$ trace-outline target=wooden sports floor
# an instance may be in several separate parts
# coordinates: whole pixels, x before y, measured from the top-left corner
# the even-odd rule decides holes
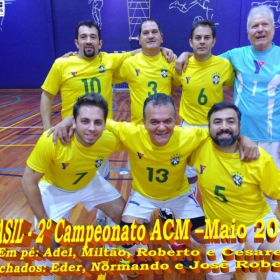
[[[42,125],[39,110],[39,106],[41,90],[0,90],[0,216],[1,219],[17,219],[21,218],[33,223],[33,216],[21,188],[21,180],[25,165],[26,160],[42,132]],[[111,177],[109,181],[122,195],[126,200],[131,188],[131,178],[130,174],[122,174],[127,172],[127,152],[116,153],[110,157]],[[174,267],[173,261],[167,261],[172,270],[172,274],[158,274],[152,271],[151,274],[141,275],[135,279],[140,280],[202,280],[206,278],[203,273],[195,274],[189,270],[184,274],[180,274]],[[114,93],[115,106],[114,117],[117,120],[130,120],[130,101],[128,91],[118,91]],[[96,211],[89,213],[79,204],[74,210],[71,217],[71,224],[96,224],[95,217]],[[56,97],[53,106],[53,114],[52,119],[54,124],[60,120],[60,111],[61,105],[59,97]],[[158,216],[158,210],[153,215],[151,223],[147,224],[147,228],[151,230]],[[3,279],[40,279],[38,276],[19,277],[3,277]],[[80,276],[57,276],[56,279],[85,279]],[[122,280],[121,276],[117,274],[106,276],[106,280]],[[204,257],[205,250],[203,246],[192,245],[192,249],[200,250],[203,257]],[[180,92],[176,92],[173,99],[178,107],[180,96]],[[243,280],[245,277],[243,273],[234,275],[234,280]],[[257,273],[257,280],[265,280],[265,274]],[[6,265],[9,261],[5,261],[0,258],[0,267]],[[150,244],[150,249],[156,249],[159,245]],[[10,262],[15,265],[24,265],[24,262]],[[167,249],[167,245],[165,242],[160,248]],[[96,275],[86,279],[98,279]],[[0,226],[0,241],[2,235]],[[21,250],[21,248],[8,248],[15,249]]]

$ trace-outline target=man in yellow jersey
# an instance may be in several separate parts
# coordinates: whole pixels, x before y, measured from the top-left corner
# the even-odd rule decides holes
[[[62,105],[61,115],[63,120],[67,116],[71,116],[74,103],[81,93],[86,94],[93,92],[102,94],[108,103],[109,109],[109,113],[108,117],[112,118],[113,101],[111,84],[113,72],[118,68],[125,59],[131,55],[129,52],[122,54],[109,54],[99,51],[102,46],[101,36],[99,26],[91,21],[80,21],[76,28],[76,35],[75,44],[78,49],[78,56],[63,57],[56,59],[42,87],[43,91],[42,94],[40,107],[44,130],[50,129],[51,124],[52,103],[55,95],[59,92],[61,93]]]
[[[132,190],[124,211],[122,215],[121,225],[130,225],[134,220],[141,224],[150,221],[150,217],[153,211],[162,207],[170,208],[174,213],[175,217],[179,219],[190,219],[192,223],[192,237],[198,242],[203,243],[203,239],[199,238],[195,235],[194,230],[204,226],[204,215],[201,208],[189,187],[188,181],[184,174],[186,168],[187,158],[208,136],[208,132],[206,129],[198,128],[181,127],[175,126],[176,110],[171,97],[161,93],[157,93],[147,98],[144,103],[143,114],[143,118],[144,126],[125,122],[116,122],[108,120],[107,125],[107,129],[115,134],[122,142],[128,151],[131,163],[132,180]],[[125,249],[134,255],[138,247],[136,244],[132,246],[124,246]],[[182,250],[186,249],[186,245],[180,245],[176,243],[172,245],[172,250]],[[188,267],[189,263],[185,259],[183,263],[185,267]]]
[[[234,72],[233,68],[228,60],[212,55],[211,51],[216,41],[216,28],[214,22],[210,20],[200,20],[192,24],[189,42],[190,45],[193,49],[193,55],[189,60],[187,70],[177,79],[182,87],[182,94],[180,103],[179,114],[180,118],[182,119],[181,126],[194,126],[207,127],[207,114],[212,105],[223,100],[223,86],[233,86],[234,78]],[[196,197],[197,192],[197,179],[196,170],[192,167],[188,166],[186,170],[186,175],[189,181],[192,191]],[[169,216],[167,214],[160,210],[160,216],[164,218]]]
[[[160,92],[171,96],[173,80],[176,74],[174,63],[169,63],[165,58],[161,52],[161,45],[163,41],[163,35],[159,23],[153,20],[149,19],[141,23],[138,36],[141,47],[141,51],[133,56],[126,59],[118,70],[114,75],[115,81],[128,83],[131,101],[131,123],[142,124],[142,114],[143,104],[146,98],[151,95]]]
[[[206,139],[191,155],[188,160],[188,164],[190,164],[196,168],[199,180],[205,216],[213,226],[215,220],[220,222],[220,229],[230,228],[233,224],[235,228],[242,227],[246,237],[243,241],[227,242],[224,245],[221,240],[214,244],[206,244],[206,251],[214,250],[217,260],[211,261],[207,258],[207,263],[216,263],[221,264],[224,259],[229,255],[233,256],[237,250],[247,255],[249,251],[242,252],[246,240],[256,250],[272,250],[272,252],[280,249],[279,236],[279,223],[277,219],[266,202],[263,193],[276,200],[280,200],[280,178],[278,169],[272,157],[263,148],[259,148],[260,152],[260,157],[255,161],[244,163],[241,160],[238,152],[239,146],[238,140],[241,127],[241,112],[234,104],[226,102],[222,102],[214,105],[208,113],[209,130],[211,138]],[[228,267],[228,273],[213,271],[206,275],[206,279],[211,280],[227,280],[231,279],[235,270],[241,267],[248,267],[248,259],[242,263],[234,260],[230,261],[227,259],[225,263]],[[269,264],[269,271],[266,279],[272,280],[280,278],[279,272],[275,273],[271,272],[271,268]],[[264,238],[263,241],[255,241],[259,237]],[[237,232],[233,232],[234,240]],[[231,236],[230,232],[224,236]],[[275,241],[270,243],[272,240],[275,236]],[[253,227],[257,228],[256,233]],[[269,263],[269,256],[266,262]],[[206,223],[206,228],[210,229]]]
[[[104,130],[108,111],[108,103],[102,96],[96,93],[92,93],[79,98],[74,106],[73,113],[73,124],[75,132],[68,145],[62,145],[60,141],[55,145],[52,138],[46,136],[46,131],[39,139],[27,161],[27,165],[22,180],[22,187],[28,202],[35,216],[36,223],[42,219],[51,219],[56,222],[62,218],[69,220],[72,209],[79,203],[82,203],[87,210],[90,211],[96,208],[105,212],[115,223],[119,223],[121,215],[124,205],[124,201],[119,192],[102,177],[97,171],[109,155],[116,151],[124,150],[123,146],[117,137],[111,132]]]

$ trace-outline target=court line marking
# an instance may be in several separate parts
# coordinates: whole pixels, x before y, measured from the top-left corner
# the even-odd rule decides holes
[[[9,126],[10,128],[11,126],[14,127],[16,125],[21,123],[27,120],[37,116],[40,115],[40,112],[33,114],[30,116],[19,121],[14,123],[13,125]],[[56,104],[58,105],[53,106],[53,108],[58,106],[61,104]],[[1,132],[3,131],[7,128],[5,128],[1,130],[0,131]]]
[[[9,126],[3,127],[0,126],[0,130],[1,128],[10,129],[8,128],[17,129],[28,128],[26,129],[35,128],[37,129],[38,128],[42,129],[40,128],[43,128],[43,126],[21,126],[13,127]]]

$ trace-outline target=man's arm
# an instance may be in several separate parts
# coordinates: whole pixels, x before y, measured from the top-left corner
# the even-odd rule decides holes
[[[48,217],[45,211],[42,200],[41,195],[38,184],[40,179],[42,178],[44,174],[40,173],[37,172],[33,170],[28,166],[27,165],[23,175],[22,181],[22,185],[23,191],[30,206],[32,210],[38,221],[42,219],[48,219]]]
[[[43,91],[41,97],[40,106],[40,110],[43,126],[43,130],[45,131],[50,128],[51,128],[51,121],[52,105],[54,97],[55,96],[45,91]]]
[[[182,72],[186,71],[186,69],[188,62],[189,57],[193,56],[193,53],[187,52],[183,52],[178,58],[175,63],[175,68],[177,72],[178,75],[181,76]]]
[[[259,158],[260,154],[257,144],[250,139],[250,138],[243,135],[240,135],[239,139],[240,143],[239,151],[240,155],[240,159],[243,161],[249,162],[255,160],[256,160]]]

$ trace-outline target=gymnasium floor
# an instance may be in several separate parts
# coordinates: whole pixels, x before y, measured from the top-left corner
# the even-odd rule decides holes
[[[33,224],[33,216],[21,188],[21,179],[25,166],[26,160],[42,132],[42,126],[39,108],[41,89],[33,90],[0,90],[1,99],[0,100],[0,157],[0,207],[1,219],[24,219]],[[110,157],[111,176],[109,181],[122,195],[126,200],[131,188],[131,177],[127,168],[127,152],[116,153]],[[141,275],[135,279],[142,280],[179,280],[183,279],[194,280],[204,280],[204,273],[195,274],[188,270],[185,274],[180,274],[174,267],[174,262],[170,260],[168,262],[172,270],[171,274],[159,274],[151,272],[151,274]],[[128,91],[118,91],[114,93],[115,106],[114,119],[121,121],[130,119],[130,103]],[[71,224],[86,224],[84,225],[96,224],[95,217],[95,211],[89,213],[79,204],[74,210],[71,217]],[[61,105],[59,97],[56,97],[54,101],[52,119],[54,124],[60,121],[60,111]],[[23,265],[26,263],[22,262],[4,260],[0,258],[0,267],[5,265],[9,262],[15,265]],[[155,222],[158,218],[158,210],[153,215],[151,223],[146,225],[147,229],[151,231]],[[106,275],[106,280],[122,280],[119,274]],[[3,277],[3,279],[41,279],[38,277]],[[193,245],[192,250],[199,249],[204,259],[205,248],[201,245],[197,246]],[[167,250],[167,243],[156,245],[150,244],[151,250],[160,247]],[[80,276],[67,276],[61,277],[59,276],[55,279],[84,279]],[[176,92],[174,96],[175,103],[178,106],[180,98],[180,92]],[[265,280],[265,274],[257,273],[257,280]],[[245,279],[243,274],[236,274],[234,279],[242,280]],[[0,243],[2,238],[3,230],[0,224]],[[16,249],[20,252],[21,248],[8,248],[11,249]],[[98,279],[94,275],[89,279]],[[230,95],[226,99],[231,100]],[[176,119],[179,125],[180,120]],[[82,249],[77,247],[78,250]]]

